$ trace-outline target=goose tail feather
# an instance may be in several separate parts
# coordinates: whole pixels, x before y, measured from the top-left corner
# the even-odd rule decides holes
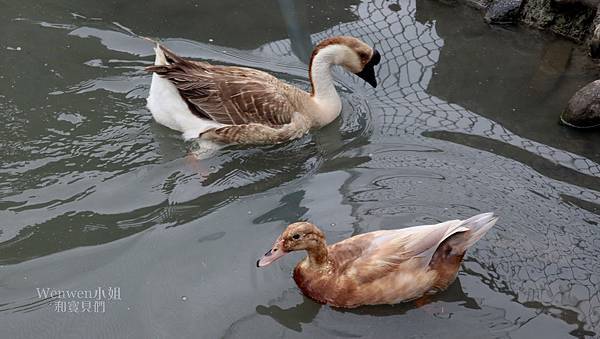
[[[159,66],[169,65],[168,64],[165,54],[161,48],[161,45],[158,43],[157,42],[155,48],[154,46],[155,56],[155,60],[154,65]]]
[[[182,58],[169,49],[162,45],[157,41],[150,38],[144,37],[144,39],[149,41],[155,44],[154,50],[155,54],[155,58],[154,65],[149,66],[145,68],[146,71],[151,72],[155,72],[160,73],[161,71],[165,71],[165,66],[175,63],[185,61]]]

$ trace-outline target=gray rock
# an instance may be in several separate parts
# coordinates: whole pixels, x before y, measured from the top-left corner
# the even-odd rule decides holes
[[[557,0],[528,0],[523,3],[520,15],[521,21],[532,26],[551,31],[560,35],[582,42],[587,39],[591,31],[592,22],[596,14],[596,8],[591,8],[578,0],[573,0],[573,4],[565,4],[561,5]]]
[[[595,31],[590,41],[590,56],[595,59],[599,59],[600,57],[600,26],[598,26]]]
[[[596,9],[596,14],[592,23],[592,26],[595,27],[591,38],[589,42],[590,52],[591,57],[596,59],[600,58],[600,6]]]
[[[600,3],[600,0],[554,0],[554,3],[560,6],[568,6],[579,5],[594,9],[596,9]]]
[[[569,126],[577,128],[585,128],[600,127],[600,80],[595,81],[590,83],[577,91],[569,101],[565,110],[562,114],[560,118],[563,123]]]
[[[484,18],[486,22],[491,23],[498,24],[509,23],[513,23],[517,21],[519,17],[519,11],[521,7],[522,0],[494,0],[488,8]]]

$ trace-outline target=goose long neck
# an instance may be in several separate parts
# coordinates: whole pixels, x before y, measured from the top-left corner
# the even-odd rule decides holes
[[[316,53],[311,60],[309,73],[312,87],[312,96],[318,99],[332,99],[339,97],[335,88],[331,72],[331,67],[334,63],[335,55],[332,51],[327,51],[327,47]]]
[[[312,86],[311,101],[314,106],[311,113],[309,113],[312,123],[312,127],[321,127],[330,123],[338,117],[341,111],[342,103],[340,98],[336,90],[331,72],[332,65],[339,64],[340,58],[341,46],[331,45],[314,51],[312,56],[309,68],[309,74]]]

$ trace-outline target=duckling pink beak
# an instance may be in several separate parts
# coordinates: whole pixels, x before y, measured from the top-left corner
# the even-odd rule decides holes
[[[278,239],[273,246],[262,258],[257,261],[257,267],[263,267],[268,265],[288,253],[283,250],[283,241],[280,239]]]

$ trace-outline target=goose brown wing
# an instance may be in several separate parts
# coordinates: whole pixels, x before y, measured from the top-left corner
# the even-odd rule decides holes
[[[215,66],[202,62],[192,61],[181,58],[161,45],[169,64],[165,65],[155,65],[147,67],[148,71],[154,72],[168,79],[174,84],[192,112],[200,117],[212,120],[223,124],[236,125],[255,123],[273,126],[280,126],[290,122],[294,108],[285,95],[281,93],[281,85],[277,86],[278,80],[274,77],[264,72],[247,68],[227,66]]]

